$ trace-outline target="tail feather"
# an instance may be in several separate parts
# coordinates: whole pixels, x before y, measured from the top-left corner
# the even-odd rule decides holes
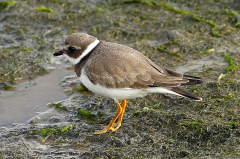
[[[206,83],[199,77],[197,77],[188,75],[184,75],[167,69],[164,69],[167,71],[168,75],[177,77],[181,77],[181,78],[186,80],[178,84],[181,85],[192,85]],[[202,101],[202,98],[185,90],[178,87],[172,87],[171,90],[172,92],[170,93],[177,95],[185,97],[192,99],[196,101]]]
[[[187,75],[183,75],[183,79],[185,79],[190,80],[186,83],[182,83],[181,85],[190,85],[201,84],[205,82],[201,79],[201,78],[193,76]]]
[[[171,90],[176,93],[180,95],[181,96],[182,96],[198,101],[202,101],[202,98],[185,90],[178,87],[173,87]]]
[[[189,81],[185,83],[181,83],[181,85],[188,85],[201,84],[205,82],[201,79],[201,78],[193,76],[187,75],[183,75],[179,73],[166,69],[165,69],[169,75],[175,76],[178,77],[183,77],[181,78],[186,79]]]

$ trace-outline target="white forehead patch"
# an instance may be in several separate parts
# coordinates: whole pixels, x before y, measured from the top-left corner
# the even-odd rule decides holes
[[[69,55],[63,54],[71,63],[71,64],[75,65],[79,63],[83,57],[84,57],[90,52],[98,45],[99,41],[97,38],[93,43],[91,43],[83,53],[77,58],[73,58],[68,56]]]

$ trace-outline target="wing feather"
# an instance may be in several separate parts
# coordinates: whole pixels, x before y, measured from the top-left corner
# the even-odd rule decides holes
[[[141,53],[127,46],[122,45],[113,43],[102,42],[100,46],[94,50],[94,54],[90,61],[86,67],[86,73],[88,77],[93,84],[99,84],[106,87],[117,88],[133,88],[138,89],[152,87],[171,87],[178,86],[189,81],[188,79],[183,79],[183,75],[173,72],[175,73],[160,67],[155,64]],[[103,52],[99,50],[106,50]]]

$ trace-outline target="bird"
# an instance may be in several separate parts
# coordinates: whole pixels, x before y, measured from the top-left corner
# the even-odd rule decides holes
[[[74,67],[74,70],[77,76],[85,87],[96,94],[106,97],[111,98],[115,101],[117,108],[116,114],[109,124],[102,130],[98,130],[93,134],[100,134],[105,133],[109,130],[114,132],[114,131],[118,130],[121,125],[128,98],[131,99],[139,97],[143,97],[151,93],[164,93],[177,95],[198,101],[202,101],[202,98],[179,87],[179,86],[201,84],[205,82],[200,77],[196,77],[175,72],[157,65],[147,57],[140,52],[128,46],[112,42],[100,41],[95,37],[86,33],[79,33],[71,33],[66,39],[62,50],[57,51],[52,55],[57,56],[64,55]],[[122,103],[118,103],[120,99]]]

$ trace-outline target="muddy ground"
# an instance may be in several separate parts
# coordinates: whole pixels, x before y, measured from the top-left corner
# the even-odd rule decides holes
[[[186,1],[165,0],[161,1],[139,0],[78,1],[54,0],[22,0],[17,1],[0,1],[0,124],[0,158],[240,158],[240,152],[240,56],[240,2],[236,0],[198,0]],[[94,131],[101,129],[103,125],[107,125],[114,115],[116,108],[113,100],[98,96],[86,90],[75,76],[71,66],[64,58],[52,57],[52,53],[61,48],[66,37],[72,32],[85,32],[95,36],[102,40],[115,42],[127,45],[140,51],[159,65],[179,72],[202,77],[207,83],[185,88],[203,98],[203,102],[197,102],[165,94],[152,94],[146,97],[129,100],[121,128],[115,132],[109,132],[99,135],[93,135]]]

